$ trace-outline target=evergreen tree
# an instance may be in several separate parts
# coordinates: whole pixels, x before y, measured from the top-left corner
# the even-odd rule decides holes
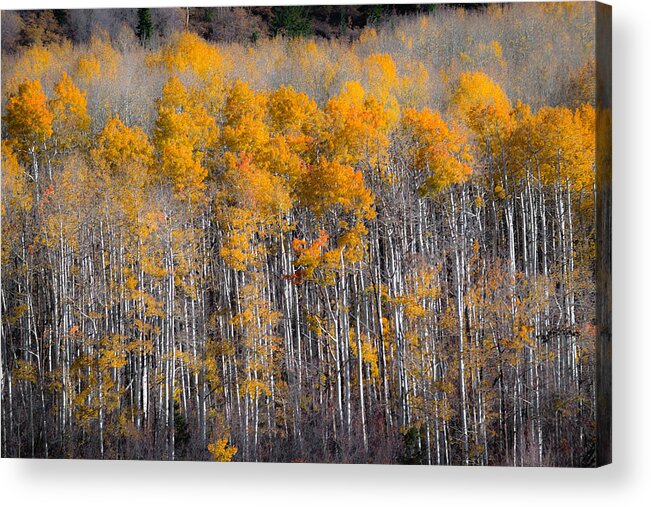
[[[138,9],[138,23],[136,32],[138,37],[143,45],[146,45],[150,40],[152,36],[153,32],[153,26],[150,9],[146,8]]]
[[[272,32],[276,35],[281,34],[291,38],[311,35],[314,33],[311,14],[309,8],[304,6],[277,6],[272,8],[273,16],[271,23]]]

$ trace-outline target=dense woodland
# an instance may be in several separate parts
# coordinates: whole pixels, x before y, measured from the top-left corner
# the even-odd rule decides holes
[[[368,4],[358,5],[214,7],[198,7],[151,9],[64,9],[21,11],[3,11],[2,44],[5,51],[13,52],[35,43],[56,43],[66,39],[76,43],[88,43],[95,32],[104,30],[114,40],[126,26],[153,47],[161,44],[176,31],[185,29],[196,33],[206,40],[217,42],[252,42],[264,37],[280,35],[293,37],[314,35],[327,38],[357,38],[361,30],[368,25],[392,24],[398,16],[431,12],[448,9],[450,4]],[[471,11],[485,8],[487,4],[452,4],[456,8]]]
[[[428,14],[395,17],[352,38],[268,36],[239,43],[213,43],[184,28],[151,42],[145,17],[114,32],[95,28],[87,41],[40,39],[2,54],[2,455],[15,457],[500,465],[589,466],[595,462],[595,195],[594,6],[579,3],[497,5],[472,11],[440,8]]]

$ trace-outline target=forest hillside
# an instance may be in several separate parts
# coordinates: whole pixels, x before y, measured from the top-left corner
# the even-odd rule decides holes
[[[164,33],[156,21],[171,13],[146,10],[114,26],[91,24],[86,35],[29,32],[29,16],[3,12],[2,97],[2,455],[17,457],[495,465],[592,466],[595,458],[595,214],[594,5],[585,3],[493,5],[478,9],[443,8],[384,18],[348,34],[260,33],[242,40],[210,39],[180,23]],[[8,17],[17,25],[12,35],[5,31]],[[68,17],[93,16],[81,10]]]

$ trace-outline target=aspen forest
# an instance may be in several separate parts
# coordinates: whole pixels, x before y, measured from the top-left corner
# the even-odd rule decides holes
[[[595,461],[596,280],[595,67],[594,3],[556,4],[488,4],[465,8],[440,5],[409,12],[369,16],[363,27],[332,8],[333,32],[295,33],[274,9],[268,31],[246,8],[67,11],[79,28],[71,35],[51,11],[2,11],[2,115],[1,452],[3,457],[532,466],[593,466]],[[195,27],[202,20],[240,27],[241,38],[212,39]]]

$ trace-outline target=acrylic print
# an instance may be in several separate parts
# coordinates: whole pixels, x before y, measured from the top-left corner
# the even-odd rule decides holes
[[[2,11],[2,372],[2,457],[134,460],[195,460],[321,463],[593,467],[610,462],[610,7],[594,3],[318,6]]]

